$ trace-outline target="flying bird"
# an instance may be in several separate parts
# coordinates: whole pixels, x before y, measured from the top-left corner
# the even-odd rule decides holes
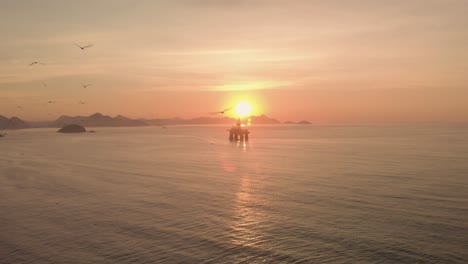
[[[29,66],[40,65],[44,65],[46,64],[38,61],[35,61],[31,63],[30,62]]]
[[[93,85],[91,84],[84,84],[82,83],[83,88],[88,88],[86,87]]]
[[[84,46],[81,46],[75,43],[74,44],[82,50],[84,50],[93,46],[93,44],[89,44]]]
[[[57,102],[55,101],[48,101],[49,104],[53,104]]]
[[[81,101],[77,104],[82,104],[83,105],[87,103],[85,102],[83,102]]]
[[[224,110],[215,112],[211,112],[210,114],[223,114],[227,111],[231,110],[233,108],[231,107],[225,109]]]
[[[47,87],[47,85],[43,82],[41,82],[44,87]]]

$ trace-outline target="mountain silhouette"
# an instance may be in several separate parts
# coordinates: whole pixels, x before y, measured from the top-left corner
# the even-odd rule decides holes
[[[299,122],[296,124],[308,125],[312,123],[306,120],[304,120]]]
[[[178,118],[160,119],[140,119],[150,125],[194,125],[223,124],[227,124],[231,125],[236,123],[236,119],[228,117],[197,117],[199,118],[185,119]],[[243,119],[244,123],[247,119],[251,118],[251,123],[256,124],[281,124],[277,119],[270,118],[265,115],[259,116],[253,116]]]
[[[64,116],[66,115],[60,117],[56,120],[52,122],[50,126],[55,127],[63,127],[70,124],[75,124],[87,127],[118,127],[141,126],[147,126],[148,124],[140,120],[136,120],[125,117],[120,115],[115,117],[104,115],[100,113],[96,113],[87,117],[85,116]]]
[[[262,116],[252,116],[250,117],[252,125],[253,124],[281,124],[279,123],[281,122],[276,119],[270,118],[265,115],[260,115]]]
[[[17,117],[8,118],[0,115],[0,129],[20,129],[27,128],[30,126],[26,122]]]
[[[177,118],[147,119],[133,119],[120,115],[113,117],[99,113],[95,113],[89,116],[71,116],[63,115],[53,121],[38,121],[26,122],[16,117],[8,118],[0,115],[0,129],[15,129],[28,128],[51,127],[61,128],[70,124],[74,124],[86,127],[122,127],[145,126],[187,125],[208,125],[212,124],[225,125],[232,125],[236,123],[237,119],[228,117],[200,117],[188,119]],[[281,122],[276,119],[264,115],[243,118],[243,123],[246,123],[249,118],[251,124],[281,124]],[[297,123],[288,121],[286,124],[311,124],[307,121],[302,121]]]
[[[299,122],[287,121],[282,124],[293,124],[308,125],[312,123],[306,120],[303,120]]]

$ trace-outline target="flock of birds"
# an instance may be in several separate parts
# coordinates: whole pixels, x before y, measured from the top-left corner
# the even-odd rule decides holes
[[[88,44],[83,46],[76,43],[73,44],[83,51],[84,51],[89,48],[93,47],[93,44]],[[211,112],[209,113],[213,115],[222,114],[226,114],[224,113],[232,109],[234,107],[230,107],[219,111]],[[34,61],[30,63],[29,66],[46,65],[46,63],[39,61]],[[82,88],[86,88],[92,85],[93,84],[87,83],[81,83]],[[49,103],[47,104],[54,104],[58,102],[51,100],[47,102]],[[78,104],[83,105],[87,103],[83,101],[79,101]],[[44,87],[47,87],[47,84],[45,82],[41,81],[41,82]],[[22,109],[22,107],[21,106],[17,106],[18,109]]]
[[[89,48],[93,47],[93,44],[89,44],[82,46],[76,43],[73,44],[77,46],[77,47],[84,51],[85,50]],[[39,61],[34,61],[29,64],[29,66],[43,65],[46,65],[46,63]],[[82,88],[86,88],[92,85],[93,84],[87,83],[81,83]],[[54,101],[50,100],[52,101],[48,101],[48,104],[54,104],[58,102]],[[87,103],[83,101],[80,101],[77,103],[83,105]],[[41,82],[44,87],[47,87],[47,84],[42,81]],[[22,107],[21,106],[17,106],[18,109],[22,109]]]

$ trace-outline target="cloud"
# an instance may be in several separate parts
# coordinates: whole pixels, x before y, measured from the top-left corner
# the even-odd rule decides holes
[[[292,85],[293,84],[289,82],[271,81],[252,81],[250,82],[230,83],[226,84],[209,87],[205,88],[208,90],[221,91],[250,91],[270,89],[277,89],[286,86]]]

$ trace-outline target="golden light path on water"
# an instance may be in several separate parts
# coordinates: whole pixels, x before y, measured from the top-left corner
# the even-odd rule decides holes
[[[266,239],[264,229],[267,216],[261,207],[267,202],[262,198],[264,197],[262,189],[263,189],[262,179],[252,178],[255,176],[259,176],[248,172],[245,172],[240,175],[240,183],[235,202],[233,216],[234,214],[234,221],[231,226],[232,231],[231,240],[232,244],[242,247],[253,248],[261,248],[263,243]],[[237,148],[242,150],[243,153],[255,151],[248,143],[239,141],[235,144]],[[250,164],[255,168],[250,168],[248,171],[255,172],[258,164]]]
[[[262,234],[259,227],[264,217],[261,211],[256,209],[256,205],[260,202],[257,197],[252,192],[252,183],[249,174],[244,174],[241,179],[239,192],[236,194],[235,217],[236,220],[233,224],[232,229],[234,230],[232,239],[232,243],[241,246],[255,246],[258,242],[262,240]]]

